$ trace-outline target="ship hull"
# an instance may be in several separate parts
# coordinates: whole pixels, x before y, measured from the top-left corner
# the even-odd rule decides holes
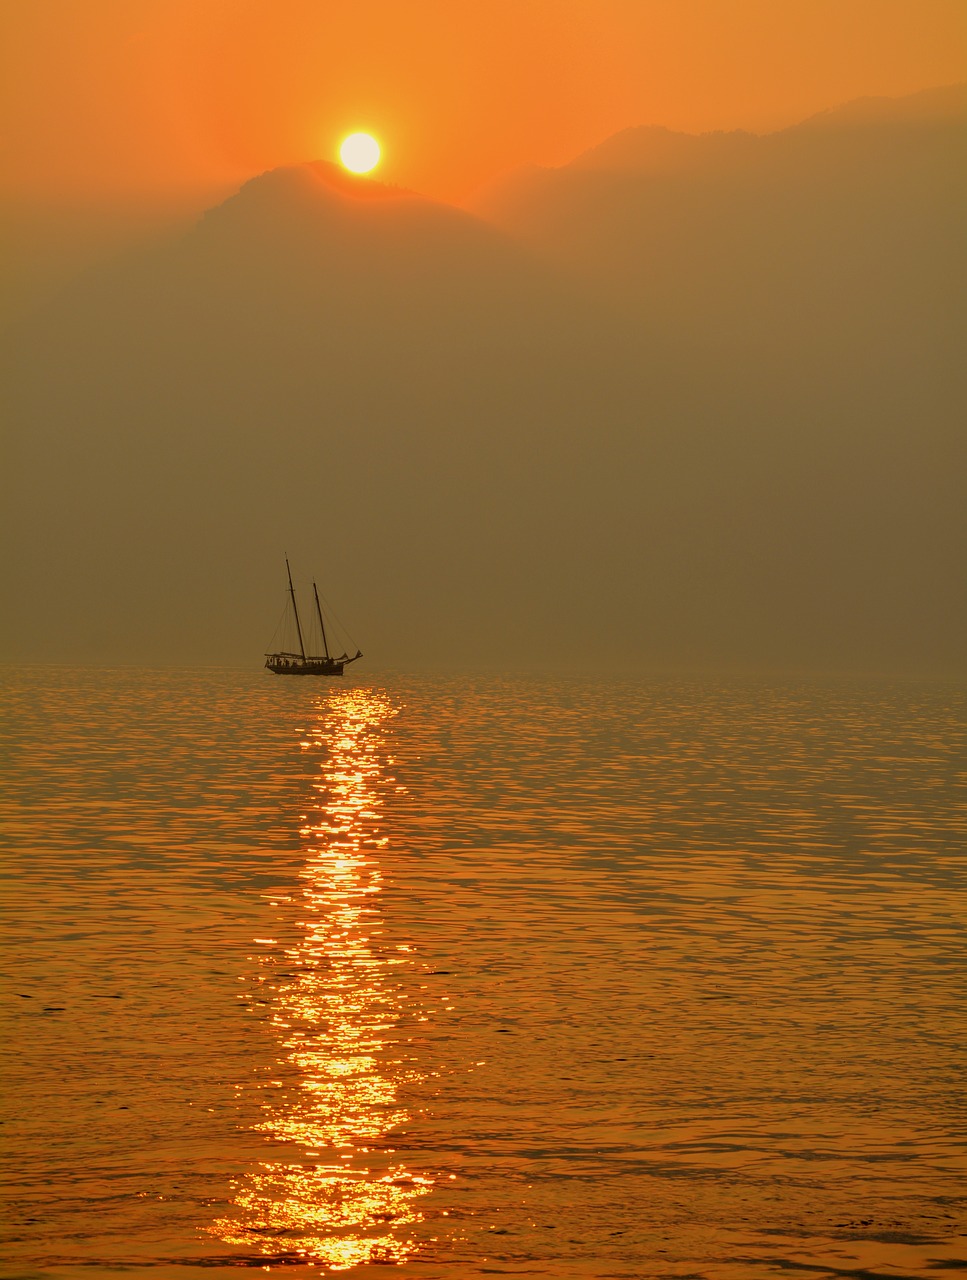
[[[344,664],[340,662],[300,662],[278,663],[266,662],[265,666],[275,674],[280,675],[289,675],[335,677],[341,677],[344,673]]]

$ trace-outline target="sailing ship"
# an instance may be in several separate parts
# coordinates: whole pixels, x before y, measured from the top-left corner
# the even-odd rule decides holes
[[[299,652],[283,650],[266,654],[265,667],[278,675],[342,676],[345,667],[363,656],[359,650],[351,657],[345,652],[338,656],[332,656],[330,650],[316,582],[312,583],[315,606],[324,653],[320,655],[307,654],[289,563],[286,556],[286,567],[288,579],[288,588],[299,647]]]

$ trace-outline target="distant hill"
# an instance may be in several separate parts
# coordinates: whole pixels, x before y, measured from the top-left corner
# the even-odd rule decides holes
[[[710,132],[696,135],[680,133],[658,126],[628,127],[578,156],[563,168],[567,172],[578,170],[663,174],[745,168],[756,163],[768,163],[770,155],[796,137],[822,130],[842,131],[873,126],[933,126],[946,123],[962,127],[967,119],[967,84],[927,90],[902,99],[863,98],[820,113],[800,124],[764,138],[743,130]],[[486,208],[498,201],[506,180],[480,200]],[[534,165],[509,181],[512,187],[520,180],[534,179],[541,170]]]
[[[820,128],[841,128],[850,126],[902,124],[934,124],[946,121],[962,125],[967,117],[967,82],[924,90],[901,98],[875,97],[864,97],[816,114],[792,129],[799,131]]]
[[[560,169],[529,168],[511,176],[479,199],[478,211],[561,272],[587,283],[622,317],[622,326],[645,346],[709,352],[709,358],[761,367],[781,362],[794,377],[809,370],[814,385],[852,385],[854,397],[876,413],[880,396],[900,394],[938,414],[937,397],[959,383],[967,277],[964,228],[967,211],[967,96],[962,85],[893,101],[864,99],[769,136],[724,133],[689,136],[652,128],[625,130]]]
[[[731,169],[748,164],[756,157],[759,140],[754,134],[743,131],[720,131],[696,135],[675,132],[665,128],[654,126],[627,128],[584,153],[564,167],[567,172],[575,171],[648,174],[654,176]],[[541,171],[535,168],[524,173],[533,180]],[[500,200],[500,187],[495,198]]]
[[[31,652],[157,659],[169,653],[248,661],[271,636],[282,550],[321,579],[376,652],[460,656],[465,623],[447,616],[461,600],[481,633],[470,645],[479,654],[505,625],[487,595],[519,589],[502,567],[527,518],[526,474],[573,410],[569,351],[590,347],[588,309],[507,236],[465,212],[316,164],[264,173],[204,216],[190,232],[89,274],[11,337],[5,351],[8,420],[14,423],[4,514],[25,555],[14,558],[7,598],[21,600],[29,629],[12,637]]]
[[[265,173],[207,213],[191,231],[90,274],[15,333],[4,354],[12,446],[3,511],[21,551],[2,591],[10,604],[9,657],[256,662],[276,620],[282,551],[322,581],[367,654],[390,665],[689,666],[964,672],[967,560],[963,359],[964,217],[963,121],[952,90],[893,103],[846,107],[774,135],[716,134],[693,138],[658,129],[626,130],[559,170],[530,169],[499,185],[470,214],[314,164]]]
[[[749,322],[755,323],[754,306],[762,306],[760,338],[775,332],[773,302],[785,311],[797,293],[833,276],[836,289],[863,264],[918,275],[955,293],[964,260],[960,230],[967,178],[962,160],[967,124],[967,88],[956,85],[897,100],[865,99],[825,113],[791,128],[763,137],[741,132],[686,135],[652,127],[626,129],[559,169],[527,168],[509,176],[478,198],[477,211],[559,267],[591,278],[618,301],[638,307],[642,315],[679,311],[676,301],[698,291],[704,308],[718,288]],[[722,311],[713,304],[702,327],[722,328]]]

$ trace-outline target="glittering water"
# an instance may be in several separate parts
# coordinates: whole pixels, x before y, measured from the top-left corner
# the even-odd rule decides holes
[[[967,845],[967,697],[953,687],[365,678],[322,684],[240,672],[40,669],[8,674],[4,696],[9,762],[1,807],[12,852],[4,922],[6,1276],[216,1276],[251,1267],[292,1275],[347,1275],[598,1277],[934,1276],[953,1273],[967,1253],[963,1230],[963,853]]]

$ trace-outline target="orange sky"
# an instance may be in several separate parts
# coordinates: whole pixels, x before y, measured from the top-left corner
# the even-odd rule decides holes
[[[862,94],[898,95],[967,78],[967,6],[963,0],[351,0],[6,0],[0,11],[4,121],[3,191],[21,201],[91,201],[162,196],[232,184],[272,166],[333,155],[340,135],[359,127],[379,135],[387,158],[378,176],[442,198],[459,199],[500,172],[529,161],[557,165],[628,124],[658,123],[685,130],[740,127],[767,131]]]

